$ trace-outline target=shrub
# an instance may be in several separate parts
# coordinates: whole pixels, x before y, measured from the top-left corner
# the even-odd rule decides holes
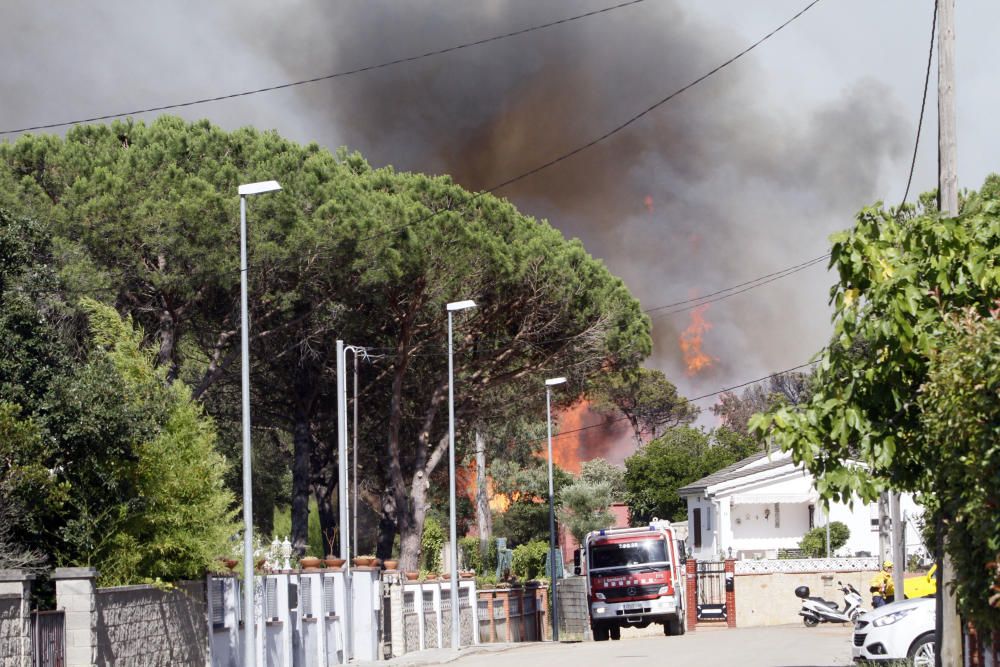
[[[513,551],[511,569],[513,575],[524,580],[534,579],[544,575],[545,562],[549,547],[548,543],[541,541],[533,541],[516,547]]]
[[[811,558],[822,557],[826,556],[826,526],[821,526],[812,529],[804,535],[799,545],[806,556]],[[847,543],[850,535],[849,528],[843,523],[839,521],[834,521],[829,524],[830,528],[830,550],[831,554]]]
[[[445,543],[445,535],[442,527],[438,520],[429,515],[425,520],[421,542],[421,548],[423,565],[423,569],[429,572],[439,572],[441,561],[441,552]]]

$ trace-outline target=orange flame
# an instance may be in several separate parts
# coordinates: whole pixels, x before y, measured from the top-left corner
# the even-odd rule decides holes
[[[651,195],[646,195],[644,199],[644,204],[646,208],[649,213],[654,213],[654,201]]]
[[[693,376],[711,367],[716,360],[702,350],[703,334],[712,328],[712,324],[703,316],[708,308],[708,304],[694,308],[691,312],[691,322],[681,335],[679,344],[683,354],[687,375]]]

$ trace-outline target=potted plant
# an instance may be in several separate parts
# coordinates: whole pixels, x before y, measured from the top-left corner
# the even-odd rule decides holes
[[[384,566],[386,570],[393,570],[393,571],[398,569],[398,560],[394,559],[388,559],[384,561]]]
[[[318,569],[320,564],[322,561],[318,557],[310,556],[304,556],[299,560],[300,567],[304,570],[314,570]]]
[[[420,574],[419,572],[407,571],[405,575],[407,581],[418,581]]]
[[[328,554],[325,559],[324,562],[327,568],[339,568],[343,566],[346,560],[335,556],[331,554]]]

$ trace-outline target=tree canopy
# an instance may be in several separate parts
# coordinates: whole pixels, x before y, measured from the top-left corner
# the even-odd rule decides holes
[[[594,401],[595,410],[607,412],[620,412],[630,423],[637,446],[641,446],[645,440],[657,438],[664,430],[679,425],[691,423],[699,413],[698,407],[680,396],[676,388],[661,371],[639,367],[602,374],[587,393]]]
[[[721,428],[710,432],[691,427],[678,427],[669,430],[661,437],[649,443],[625,461],[625,486],[632,524],[643,524],[655,518],[677,521],[685,520],[687,516],[686,504],[676,491],[689,483],[742,459],[756,451],[757,446],[751,439]]]
[[[238,183],[276,178],[284,189],[249,201],[251,376],[255,449],[279,450],[292,471],[292,525],[297,548],[305,548],[307,495],[315,494],[325,533],[333,528],[336,484],[334,339],[366,347],[378,361],[361,367],[361,469],[389,537],[379,543],[391,548],[393,531],[400,530],[403,567],[416,565],[430,479],[438,472],[447,448],[446,303],[473,298],[479,307],[455,315],[456,416],[459,432],[510,413],[494,409],[497,396],[517,396],[521,414],[542,416],[545,402],[538,381],[548,373],[566,375],[578,390],[596,373],[633,368],[650,350],[649,322],[624,285],[575,240],[567,240],[547,223],[522,215],[506,200],[464,190],[449,178],[372,168],[360,155],[297,145],[273,133],[244,129],[228,133],[204,121],[189,123],[167,115],[147,124],[129,121],[70,129],[64,138],[27,135],[0,147],[0,202],[43,221],[52,229],[54,263],[71,302],[84,293],[111,305],[139,324],[169,380],[183,379],[221,425],[222,451],[236,452],[239,370]],[[255,493],[263,493],[285,471],[274,465],[255,468]],[[460,459],[472,439],[459,435]]]
[[[895,212],[877,206],[860,211],[853,229],[833,236],[831,263],[840,278],[830,291],[834,312],[834,334],[828,346],[819,355],[810,401],[798,406],[781,406],[753,419],[750,427],[770,436],[816,476],[817,487],[825,497],[845,500],[855,493],[870,501],[885,487],[921,492],[946,536],[947,550],[961,567],[957,572],[960,607],[984,627],[1000,627],[996,613],[985,615],[980,602],[988,593],[981,588],[987,562],[970,562],[999,547],[994,537],[957,518],[971,509],[996,517],[984,499],[1000,497],[1000,483],[994,460],[976,436],[977,413],[958,408],[954,401],[964,395],[989,402],[990,384],[967,385],[955,372],[964,368],[964,351],[953,346],[985,343],[973,330],[959,335],[950,318],[967,313],[990,319],[1000,293],[1000,176],[989,176],[980,192],[966,195],[959,215],[949,219],[932,210]],[[979,484],[956,484],[957,479],[979,479]],[[972,439],[955,438],[962,431]],[[990,358],[974,356],[981,364]],[[863,467],[848,464],[859,460]]]

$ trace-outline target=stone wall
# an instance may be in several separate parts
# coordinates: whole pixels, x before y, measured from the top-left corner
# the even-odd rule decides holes
[[[134,586],[98,589],[96,597],[97,629],[97,652],[99,665],[132,665],[138,667],[150,665],[195,666],[204,667],[209,659],[205,582],[184,582],[167,591],[148,586]]]
[[[582,640],[590,638],[589,610],[586,595],[586,578],[581,576],[557,580],[557,594],[559,634],[560,640]]]
[[[14,594],[0,594],[0,665],[19,665],[22,651],[21,596]]]
[[[802,623],[802,618],[797,614],[801,608],[801,600],[794,595],[795,588],[802,585],[809,586],[811,595],[834,601],[843,609],[844,597],[837,584],[837,580],[851,584],[861,593],[863,600],[863,609],[870,610],[870,596],[867,592],[872,575],[872,571],[828,571],[824,572],[752,574],[735,574],[736,622],[737,628]]]

